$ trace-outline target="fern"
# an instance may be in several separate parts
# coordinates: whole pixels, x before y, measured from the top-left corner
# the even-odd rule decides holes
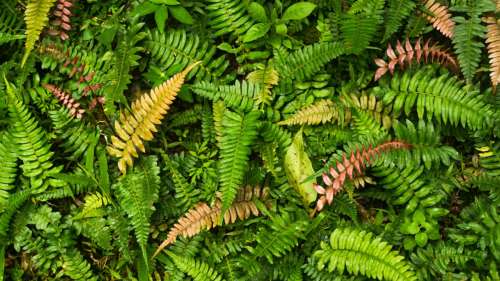
[[[400,28],[403,23],[403,20],[406,19],[415,8],[416,6],[413,1],[409,1],[389,0],[388,3],[388,7],[386,11],[384,37],[383,35],[382,41],[386,41]]]
[[[52,176],[58,173],[62,170],[62,166],[55,167],[51,159],[54,153],[50,151],[50,145],[44,131],[39,127],[38,123],[32,116],[30,112],[23,102],[19,100],[13,88],[7,83],[7,90],[9,97],[9,110],[12,121],[12,128],[11,132],[13,142],[17,145],[18,149],[17,154],[23,162],[21,166],[24,175],[29,177],[32,190],[38,192],[44,191],[49,185],[60,186],[64,184],[52,178]]]
[[[169,252],[168,254],[178,268],[182,271],[186,273],[191,277],[192,277],[194,281],[219,281],[224,280],[218,272],[217,272],[207,264],[203,262],[200,262],[190,257],[180,256]]]
[[[487,17],[485,21],[486,21],[487,25],[487,29],[486,42],[488,46],[488,52],[490,67],[490,78],[494,93],[496,91],[496,87],[500,81],[500,32],[497,21],[495,17]]]
[[[160,182],[159,174],[159,170],[156,157],[151,156],[147,158],[131,173],[122,177],[115,187],[118,196],[119,202],[123,209],[131,220],[131,224],[135,231],[136,237],[144,258],[147,265],[147,257],[146,246],[148,238],[150,222],[149,221],[154,209],[153,205],[158,199],[159,186]]]
[[[9,194],[15,187],[14,183],[16,179],[17,167],[17,156],[13,148],[12,141],[12,137],[7,134],[2,134],[0,137],[0,163],[2,163],[2,169],[0,169],[0,214],[3,212],[8,203]]]
[[[321,242],[321,250],[314,252],[314,257],[318,259],[318,269],[322,269],[327,266],[329,272],[337,271],[342,274],[345,270],[351,274],[356,275],[360,274],[368,277],[380,280],[417,280],[415,275],[411,268],[396,251],[392,251],[391,246],[384,242],[379,238],[374,239],[371,233],[354,229],[344,228],[338,228],[331,234],[329,243]]]
[[[237,81],[236,80],[235,85],[219,85],[206,82],[195,83],[191,88],[196,94],[210,99],[214,101],[221,100],[229,107],[245,111],[251,111],[255,106],[254,97],[258,96],[261,90],[260,86],[257,84],[246,82],[245,80],[241,82]]]
[[[178,236],[191,237],[197,234],[204,229],[208,230],[224,223],[229,224],[236,222],[237,219],[244,220],[250,217],[252,214],[256,216],[261,214],[254,201],[258,200],[268,204],[268,195],[269,191],[265,188],[247,186],[241,189],[231,207],[224,212],[222,208],[222,202],[218,199],[212,208],[205,203],[199,203],[185,214],[172,228],[167,235],[167,239],[159,246],[154,255],[155,256],[162,251],[162,249],[175,242]]]
[[[74,280],[82,280],[88,281],[86,280],[93,281],[99,279],[92,273],[90,264],[86,261],[78,251],[79,250],[73,250],[63,256],[62,273],[67,276]]]
[[[446,6],[442,5],[434,0],[425,0],[424,4],[425,6],[431,14],[426,17],[428,21],[432,23],[434,27],[439,31],[445,36],[451,38],[454,36],[455,28],[455,22],[451,19],[451,15],[448,10]]]
[[[13,41],[23,39],[25,38],[25,35],[10,34],[8,33],[0,32],[0,45]]]
[[[240,36],[246,33],[254,23],[253,19],[247,14],[247,9],[248,3],[246,2],[231,0],[209,0],[207,4],[209,23],[210,28],[214,31],[213,36],[220,36],[229,33]]]
[[[177,69],[182,69],[197,61],[203,61],[197,69],[189,73],[188,78],[197,77],[197,79],[206,81],[213,80],[221,76],[229,65],[228,61],[223,56],[215,57],[216,48],[213,46],[209,47],[209,42],[202,42],[198,36],[194,35],[189,35],[183,30],[177,30],[167,33],[149,32],[146,47],[154,61],[158,63],[168,74]]]
[[[338,43],[319,43],[307,46],[290,54],[283,54],[275,53],[274,65],[280,76],[284,80],[297,80],[301,81],[309,78],[323,68],[327,63],[341,55],[345,52],[342,44]]]
[[[64,150],[64,152],[70,154],[72,159],[78,159],[87,151],[94,148],[97,144],[99,133],[97,130],[93,130],[86,127],[84,122],[72,119],[66,109],[62,109],[55,111],[50,111],[49,116],[52,120],[56,134],[58,135],[58,139],[62,140],[61,146]]]
[[[394,114],[402,112],[409,116],[415,108],[419,119],[427,118],[427,120],[436,120],[445,124],[450,124],[454,126],[461,125],[469,128],[476,129],[487,127],[492,116],[492,112],[489,105],[484,102],[482,98],[474,88],[470,86],[464,86],[455,78],[443,75],[438,78],[433,78],[433,73],[425,70],[421,70],[412,75],[408,72],[402,75],[396,75],[392,80],[389,86],[376,89],[376,91],[383,94],[383,103],[392,105]]]
[[[319,101],[309,106],[302,109],[296,113],[291,117],[278,123],[280,125],[315,125],[322,124],[336,120],[340,120],[338,122],[342,124],[346,119],[349,120],[350,118],[350,112],[344,112],[341,106],[334,106],[333,101],[329,100],[319,100]]]
[[[112,136],[112,145],[108,146],[108,152],[112,155],[120,158],[118,165],[120,171],[125,175],[127,166],[132,166],[133,162],[132,157],[138,157],[137,150],[145,151],[143,140],[147,141],[153,139],[152,132],[156,132],[155,125],[160,124],[164,114],[166,113],[181,87],[186,76],[192,68],[198,64],[193,64],[161,85],[151,90],[149,94],[144,95],[133,103],[131,113],[127,114],[122,113],[120,116],[120,121],[115,121],[115,129],[118,136]]]
[[[453,38],[454,47],[457,54],[461,69],[468,82],[472,81],[474,75],[479,63],[481,54],[481,50],[485,45],[480,41],[476,40],[476,38],[485,38],[486,28],[482,26],[479,17],[472,17],[467,19],[463,17],[455,17],[454,20],[457,24],[455,31],[455,35]]]
[[[257,130],[258,120],[260,113],[255,111],[251,112],[244,116],[227,110],[222,119],[222,127],[223,129],[219,144],[220,150],[219,172],[220,178],[220,190],[222,194],[222,208],[225,212],[229,208],[235,197],[239,186],[241,185],[251,150],[250,147],[253,143],[257,135]]]
[[[256,247],[250,250],[251,253],[258,257],[265,257],[272,265],[274,258],[272,257],[282,257],[294,247],[298,245],[298,240],[303,239],[309,222],[305,220],[292,220],[292,219],[288,213],[278,216],[272,216],[267,228],[262,228],[257,235],[255,239],[257,243]]]
[[[29,0],[27,4],[25,13],[26,31],[26,36],[25,51],[24,55],[22,59],[21,65],[24,65],[41,33],[43,28],[47,25],[48,21],[48,14],[55,0]]]

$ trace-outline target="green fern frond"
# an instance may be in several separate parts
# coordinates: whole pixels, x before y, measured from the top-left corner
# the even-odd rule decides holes
[[[318,259],[318,269],[322,270],[327,266],[329,272],[337,271],[342,274],[345,270],[350,274],[357,275],[361,275],[380,280],[403,281],[417,281],[416,277],[410,266],[397,252],[392,250],[390,245],[378,238],[374,238],[371,233],[357,229],[342,228],[338,228],[331,234],[329,243],[321,242],[321,250],[314,252],[314,257]]]
[[[30,179],[31,188],[40,192],[46,189],[49,185],[60,186],[65,185],[51,177],[62,170],[62,166],[55,167],[52,161],[52,157],[54,153],[50,151],[50,145],[44,131],[39,127],[38,123],[32,116],[26,105],[18,98],[11,86],[7,83],[7,91],[9,98],[9,110],[12,121],[12,126],[11,133],[13,142],[17,147],[17,153],[19,157],[23,162],[21,166],[24,175]]]
[[[319,43],[306,46],[290,54],[282,53],[279,52],[275,53],[274,61],[274,65],[279,74],[280,78],[283,80],[297,80],[301,81],[310,78],[325,66],[330,61],[338,57],[344,53],[344,48],[342,44],[335,42],[333,43]]]
[[[160,182],[159,173],[159,168],[157,165],[157,159],[154,155],[146,158],[135,167],[132,173],[126,175],[120,178],[119,182],[115,186],[119,202],[123,209],[130,219],[130,223],[134,229],[138,243],[141,249],[145,261],[147,262],[147,256],[146,247],[148,238],[150,222],[150,217],[154,210],[153,205],[158,199],[159,186]]]
[[[214,101],[221,100],[229,107],[239,110],[248,111],[252,110],[255,106],[254,97],[257,96],[261,89],[259,85],[248,82],[244,80],[242,82],[236,81],[234,85],[218,85],[203,81],[195,84],[191,88],[196,94],[210,99]]]
[[[96,193],[92,193],[85,196],[85,201],[81,215],[83,217],[85,217],[93,211],[101,208],[110,204],[111,203],[111,199],[108,195],[102,194],[98,192],[94,192]]]
[[[283,152],[291,145],[292,139],[291,133],[282,127],[270,122],[264,122],[260,128],[260,133],[263,138],[265,142],[272,142],[276,143],[282,152]]]
[[[388,0],[388,7],[386,11],[385,20],[385,30],[382,42],[386,41],[400,28],[403,23],[403,20],[407,18],[414,9],[415,9],[416,5],[412,0],[403,1],[397,0]]]
[[[222,119],[222,133],[219,144],[220,150],[219,175],[220,175],[220,190],[222,194],[222,207],[223,213],[230,207],[236,195],[238,190],[242,183],[248,159],[251,151],[251,147],[257,135],[258,120],[260,116],[260,112],[253,111],[244,116],[230,111],[226,111]]]
[[[406,72],[402,75],[396,74],[392,79],[390,84],[373,90],[382,95],[384,104],[391,105],[393,114],[398,115],[402,112],[408,117],[415,109],[419,119],[436,120],[445,124],[450,124],[454,126],[462,125],[464,127],[474,129],[480,129],[488,126],[490,119],[494,116],[490,106],[485,102],[482,95],[475,89],[471,86],[464,86],[457,78],[443,75],[435,79],[433,71],[426,71],[425,69],[413,74]]]
[[[281,215],[273,216],[267,224],[268,228],[261,228],[255,239],[257,243],[256,248],[249,249],[252,254],[258,257],[266,257],[269,263],[273,264],[274,257],[282,257],[294,247],[298,245],[299,239],[303,239],[309,223],[308,221],[298,219],[294,220],[288,213]]]
[[[271,65],[266,65],[248,74],[247,77],[248,81],[257,84],[261,85],[261,90],[255,97],[256,105],[261,105],[261,107],[265,105],[270,105],[272,99],[272,95],[271,88],[279,83],[279,76],[277,72]]]
[[[97,281],[98,279],[92,272],[90,264],[84,258],[78,250],[73,250],[63,255],[62,273],[67,276],[73,280],[90,281]]]
[[[5,33],[0,31],[0,45],[16,40],[22,39],[25,38],[25,35],[20,35]]]
[[[21,65],[24,65],[41,33],[43,28],[47,25],[48,21],[48,15],[49,11],[53,5],[56,0],[29,0],[26,7],[25,16],[26,28],[26,38],[25,51],[24,55],[22,59]]]
[[[72,118],[66,108],[60,108],[62,109],[50,111],[48,114],[52,121],[56,135],[62,142],[60,146],[64,149],[64,153],[71,154],[70,158],[76,160],[80,158],[86,151],[94,148],[97,144],[99,136],[99,132],[97,130],[89,128],[83,121]]]
[[[17,156],[12,145],[12,137],[7,134],[0,134],[0,163],[2,163],[2,167],[0,170],[0,213],[2,213],[8,203],[9,193],[15,187],[14,183],[16,179],[17,167],[17,162],[16,164]]]
[[[215,270],[207,264],[203,262],[198,261],[193,258],[185,256],[180,256],[173,253],[169,251],[168,255],[172,260],[176,266],[183,272],[190,276],[195,281],[220,281],[224,280],[222,276]]]
[[[479,65],[482,49],[485,45],[482,41],[485,37],[487,28],[481,25],[481,20],[478,16],[473,18],[455,17],[453,19],[457,24],[454,30],[453,42],[456,54],[463,74],[469,83],[471,82]]]
[[[203,113],[204,108],[200,105],[196,104],[193,108],[174,114],[171,115],[171,122],[169,122],[169,127],[173,128],[174,127],[179,127],[188,125],[193,124],[200,120]]]
[[[209,26],[214,32],[213,36],[217,37],[229,33],[240,36],[247,32],[250,28],[256,22],[247,14],[248,2],[233,0],[209,0],[206,9],[208,10]]]
[[[208,42],[201,42],[199,36],[191,34],[187,34],[185,30],[177,30],[166,33],[155,30],[154,32],[150,32],[148,36],[148,41],[146,41],[146,48],[151,54],[153,61],[157,62],[166,73],[174,73],[181,69],[183,69],[189,65],[198,61],[202,62],[199,66],[188,75],[188,79],[195,77],[202,81],[207,81],[214,80],[221,76],[229,65],[229,63],[223,56],[215,57],[216,47]]]
[[[3,211],[0,215],[0,238],[5,241],[10,228],[10,223],[12,218],[19,208],[29,199],[31,195],[31,191],[29,190],[24,190],[14,193],[9,196],[9,200]]]

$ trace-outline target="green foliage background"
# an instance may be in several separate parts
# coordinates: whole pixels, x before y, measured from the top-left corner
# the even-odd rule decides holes
[[[448,9],[455,26],[453,38],[442,36],[426,18],[432,15],[424,1],[414,0],[273,0],[136,0],[132,1],[60,0],[1,0],[0,9],[0,280],[318,280],[458,280],[500,280],[500,143],[498,139],[500,99],[490,81],[490,71],[499,72],[488,58],[488,43],[500,39],[488,38],[485,17],[496,19],[499,4],[491,0],[437,0]],[[135,99],[199,60],[154,136],[124,176],[118,171],[117,160],[106,153],[120,115],[135,109],[130,106]],[[156,255],[152,255],[180,217],[202,201],[223,213],[242,200],[237,193],[247,186],[262,187],[269,193],[269,202],[261,202],[258,195],[244,202],[259,216],[241,215],[242,220],[222,225],[222,219],[189,217],[189,224],[199,226],[203,231],[179,238]],[[407,40],[414,46],[419,38],[432,40],[440,50],[455,58],[459,69],[453,69],[435,60],[394,61],[396,70],[375,81],[376,58],[391,59],[387,47]],[[355,158],[357,151],[369,151],[391,140],[409,147],[383,152],[372,160]],[[324,195],[335,180],[349,164],[351,169],[329,203]],[[69,94],[66,104],[83,109],[81,119],[58,99],[48,83]]]

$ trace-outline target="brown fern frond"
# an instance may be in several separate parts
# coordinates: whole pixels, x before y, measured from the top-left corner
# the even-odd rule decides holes
[[[447,66],[454,70],[459,67],[455,58],[445,50],[442,50],[440,46],[436,44],[430,45],[430,38],[426,42],[422,48],[419,38],[413,47],[408,39],[406,39],[404,48],[398,39],[395,52],[391,44],[389,44],[386,53],[389,60],[387,62],[378,58],[374,60],[378,67],[374,79],[376,81],[389,71],[392,75],[397,65],[403,68],[410,65],[415,61],[419,63],[422,61],[426,63],[438,63]]]
[[[484,19],[487,24],[487,36],[486,40],[490,65],[490,78],[493,90],[493,92],[496,92],[496,87],[500,81],[500,31],[497,20],[493,15]]]
[[[54,95],[63,105],[69,109],[69,113],[73,116],[80,119],[85,111],[85,110],[80,108],[80,103],[76,102],[71,96],[71,95],[65,92],[61,89],[54,85],[50,84],[43,84],[42,86]]]
[[[133,162],[132,157],[138,157],[137,149],[145,153],[144,141],[148,141],[153,139],[153,133],[157,131],[156,126],[160,124],[162,120],[183,84],[187,74],[201,62],[198,62],[191,65],[159,86],[151,90],[150,94],[145,94],[131,104],[132,111],[128,113],[121,112],[119,121],[115,121],[115,126],[116,135],[111,137],[112,144],[107,147],[109,154],[119,158],[118,165],[119,170],[125,175],[127,166],[132,166]]]
[[[447,7],[438,3],[433,0],[424,0],[424,6],[434,15],[429,15],[425,18],[440,32],[445,36],[449,38],[453,38],[455,24],[451,18],[451,14],[449,12]]]
[[[187,237],[191,237],[199,233],[203,230],[209,230],[217,226],[224,224],[230,224],[235,222],[239,219],[244,220],[250,217],[251,215],[258,216],[260,212],[257,207],[254,200],[258,200],[269,205],[268,197],[269,193],[268,188],[255,187],[247,186],[239,191],[234,202],[228,210],[221,217],[222,209],[222,203],[218,198],[213,206],[209,207],[206,203],[201,202],[191,209],[182,217],[178,221],[172,228],[167,235],[167,239],[163,241],[154,254],[153,257],[162,251],[167,246],[175,242],[178,236]]]
[[[317,201],[316,207],[313,214],[322,210],[325,204],[332,204],[334,196],[342,189],[347,179],[352,180],[356,178],[358,181],[361,177],[355,177],[363,174],[363,171],[367,164],[378,157],[383,152],[398,149],[407,149],[411,147],[409,144],[399,141],[391,141],[379,145],[373,148],[371,146],[367,148],[358,149],[350,153],[349,157],[345,152],[342,156],[342,161],[338,161],[333,165],[328,168],[328,172],[324,172],[322,175],[323,182],[326,187],[316,184],[313,186],[320,196]],[[362,185],[359,182],[358,185]]]
[[[71,21],[70,17],[72,16],[71,8],[74,4],[69,0],[59,0],[55,10],[54,9],[53,15],[57,18],[51,22],[52,28],[49,29],[48,33],[53,36],[57,36],[64,41],[70,38],[68,37],[67,31],[71,30]]]
[[[317,102],[300,110],[291,117],[278,123],[280,125],[314,125],[323,124],[330,121],[339,120],[339,123],[343,123],[351,119],[351,114],[349,110],[344,111],[340,109],[339,111],[339,106],[334,105],[333,101],[325,99]]]

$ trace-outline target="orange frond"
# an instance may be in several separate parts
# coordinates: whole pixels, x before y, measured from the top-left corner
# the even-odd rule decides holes
[[[268,197],[269,193],[267,188],[255,187],[247,186],[239,191],[236,199],[229,209],[221,217],[222,209],[222,204],[219,198],[211,208],[205,203],[201,202],[191,209],[182,217],[178,221],[172,228],[167,235],[167,239],[163,241],[154,254],[153,257],[162,251],[167,246],[175,242],[178,236],[187,237],[191,237],[199,233],[203,230],[209,230],[223,224],[230,224],[235,222],[239,219],[243,221],[252,215],[257,216],[261,213],[256,206],[254,200],[259,200],[269,204]]]
[[[363,172],[367,164],[378,157],[383,152],[398,149],[407,149],[411,147],[409,144],[399,141],[390,141],[377,146],[373,148],[371,147],[359,149],[348,154],[344,153],[341,161],[338,161],[328,168],[328,172],[324,172],[322,175],[323,182],[326,187],[316,184],[315,189],[320,196],[317,201],[316,207],[314,213],[321,211],[326,204],[331,205],[334,197],[343,187],[348,179],[349,180],[354,181],[355,187],[364,186],[366,178],[363,176]]]
[[[394,51],[392,45],[388,43],[388,47],[386,53],[389,60],[387,62],[378,58],[374,61],[378,67],[375,74],[374,80],[376,81],[382,77],[388,70],[392,75],[397,65],[402,68],[410,65],[415,62],[419,64],[422,60],[425,63],[438,63],[455,70],[459,67],[455,58],[445,50],[442,50],[440,46],[436,44],[430,45],[430,38],[426,41],[423,47],[421,45],[421,41],[419,38],[413,47],[408,38],[405,42],[404,47],[398,39],[396,46],[396,51]]]
[[[486,40],[487,46],[490,65],[490,76],[493,92],[496,92],[496,87],[500,81],[500,32],[496,18],[493,15],[492,17],[488,17],[484,20],[487,24],[487,36]]]
[[[451,14],[449,12],[447,7],[438,3],[433,0],[424,0],[424,4],[427,9],[433,14],[426,17],[429,22],[433,24],[434,28],[435,28],[445,36],[449,38],[453,38],[455,24],[451,18]]]

